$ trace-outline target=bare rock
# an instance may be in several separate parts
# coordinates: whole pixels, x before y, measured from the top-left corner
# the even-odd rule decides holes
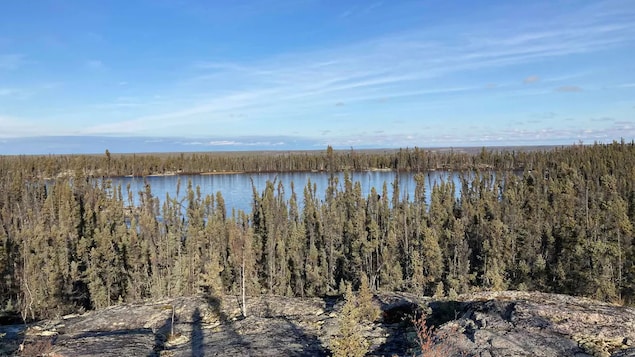
[[[627,343],[635,338],[635,309],[578,297],[554,294],[518,292],[507,292],[494,293],[489,292],[459,296],[457,309],[462,316],[457,321],[467,333],[454,336],[455,342],[463,346],[469,351],[486,350],[497,356],[569,356],[580,355],[603,356],[624,355],[629,347]],[[465,338],[469,339],[472,344],[466,343]]]
[[[35,346],[50,349],[50,355],[65,356],[325,356],[330,355],[329,347],[339,328],[339,315],[344,302],[339,297],[309,298],[292,298],[277,296],[260,296],[247,298],[247,317],[242,319],[239,299],[233,296],[218,298],[196,296],[161,300],[144,303],[120,305],[79,315],[69,315],[59,319],[42,321],[28,325],[14,325],[0,326],[0,355],[14,354],[20,348]],[[418,353],[417,336],[411,321],[424,313],[429,324],[435,326],[434,345],[447,356],[535,356],[618,357],[635,356],[635,309],[582,298],[553,294],[508,292],[486,292],[463,295],[454,300],[433,299],[406,293],[383,293],[375,295],[375,302],[383,312],[379,321],[360,324],[361,333],[370,344],[370,356],[412,356]]]

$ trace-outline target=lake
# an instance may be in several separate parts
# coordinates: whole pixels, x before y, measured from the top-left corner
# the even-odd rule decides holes
[[[180,188],[178,198],[187,197],[187,187],[190,180],[194,189],[199,186],[203,197],[207,195],[215,195],[219,190],[225,201],[227,212],[231,212],[232,208],[251,213],[252,203],[252,180],[259,193],[263,192],[268,181],[282,182],[285,190],[285,199],[289,199],[291,194],[291,182],[295,183],[294,188],[300,209],[302,205],[304,188],[309,180],[316,185],[318,198],[323,199],[328,185],[329,174],[322,172],[290,172],[288,173],[242,173],[228,174],[194,175],[153,176],[143,177],[119,177],[110,179],[114,186],[121,185],[124,196],[129,183],[134,194],[135,205],[139,204],[139,192],[145,191],[145,182],[150,184],[153,195],[163,202],[168,193],[172,199],[177,196],[177,186],[180,179]],[[413,198],[416,185],[414,179],[415,173],[410,172],[378,171],[350,172],[353,182],[360,182],[363,195],[366,197],[374,186],[378,193],[382,193],[382,188],[385,182],[388,188],[388,192],[392,199],[393,190],[392,185],[397,175],[399,176],[400,197]],[[426,192],[428,203],[433,185],[450,179],[455,182],[458,194],[460,187],[459,174],[454,172],[436,171],[426,172]],[[339,180],[339,189],[343,191],[344,179],[344,173],[335,173]]]

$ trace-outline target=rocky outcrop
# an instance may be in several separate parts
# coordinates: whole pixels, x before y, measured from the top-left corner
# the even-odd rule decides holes
[[[473,355],[482,356],[607,356],[635,356],[635,346],[632,346],[635,336],[635,309],[628,308],[583,298],[552,294],[515,292],[506,292],[494,293],[490,292],[460,296],[459,302],[454,303],[460,315],[443,325],[444,329],[452,328],[461,332],[452,336],[452,342]],[[452,302],[434,302],[433,305],[452,304]]]
[[[440,338],[438,342],[448,347],[443,351],[459,356],[574,356],[578,357],[593,356],[601,357],[616,356],[635,356],[635,309],[597,301],[585,298],[564,295],[530,292],[504,291],[506,292],[483,292],[463,295],[454,300],[429,300],[425,302],[428,324],[438,326],[437,333]],[[406,328],[401,332],[412,337],[403,342],[412,343],[414,338],[410,329]],[[395,310],[389,305],[384,305],[384,324],[386,324],[386,312]],[[412,303],[402,298],[393,303],[407,306]]]
[[[238,298],[227,296],[220,299],[200,296],[169,299],[142,304],[120,305],[101,310],[25,325],[0,326],[0,354],[23,354],[36,353],[61,356],[329,356],[329,347],[338,330],[338,318],[343,302],[337,297],[315,298],[291,298],[275,296],[252,297],[248,299],[248,318],[241,318]],[[361,333],[370,343],[370,356],[412,356],[417,352],[416,335],[410,320],[419,312],[425,312],[429,323],[438,326],[435,342],[451,348],[444,349],[445,354],[468,356],[635,356],[635,310],[587,299],[562,295],[519,292],[486,292],[460,296],[455,300],[441,300],[400,293],[383,293],[375,296],[375,302],[383,311],[379,322],[360,324]]]

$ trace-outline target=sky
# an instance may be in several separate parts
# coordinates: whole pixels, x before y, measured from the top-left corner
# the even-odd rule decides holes
[[[152,0],[71,1],[67,0],[3,1],[0,13],[0,154],[80,153],[186,151],[324,149],[328,144],[336,148],[444,147],[522,145],[561,145],[635,139],[635,2],[631,0],[576,1],[570,0],[521,1],[447,0],[395,1],[254,0],[218,1]]]

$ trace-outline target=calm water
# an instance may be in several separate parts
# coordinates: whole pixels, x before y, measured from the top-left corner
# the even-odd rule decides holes
[[[222,193],[228,213],[233,208],[250,212],[252,203],[252,181],[260,194],[265,189],[267,181],[276,180],[284,185],[286,200],[291,197],[291,181],[293,183],[299,206],[302,206],[304,188],[309,180],[317,186],[316,195],[323,200],[328,183],[329,173],[304,172],[300,173],[260,173],[238,174],[196,175],[135,177],[112,178],[113,186],[121,185],[125,196],[127,184],[131,184],[131,190],[135,196],[135,204],[139,204],[139,197],[138,193],[144,191],[145,182],[150,184],[153,195],[163,201],[168,193],[172,198],[177,196],[177,186],[180,179],[180,188],[178,198],[187,197],[187,187],[190,180],[194,189],[199,186],[203,197],[207,195],[215,195],[218,190]],[[398,173],[390,171],[373,171],[350,173],[353,182],[360,181],[363,196],[367,196],[373,187],[381,194],[384,183],[386,183],[389,195],[392,196],[395,177],[399,175],[400,196],[413,198],[415,188],[414,173]],[[426,173],[426,194],[429,202],[431,188],[434,184],[451,179],[455,182],[458,194],[459,184],[459,177],[457,173],[435,171]],[[344,179],[344,173],[335,174],[339,179],[339,189],[343,191]]]

